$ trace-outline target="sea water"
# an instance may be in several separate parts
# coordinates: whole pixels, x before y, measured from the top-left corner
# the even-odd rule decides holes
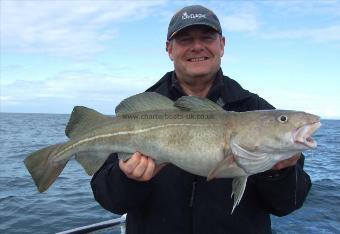
[[[105,210],[94,200],[90,186],[90,178],[78,164],[73,160],[69,162],[60,176],[47,192],[39,193],[23,163],[26,156],[34,151],[51,144],[67,141],[64,130],[70,115],[42,114],[28,114],[0,113],[0,233],[54,233],[119,217]],[[317,150],[306,152],[305,169],[311,177],[313,185],[308,197],[302,208],[285,217],[272,217],[272,225],[273,233],[314,233],[318,234],[327,233],[340,233],[340,120],[322,120],[322,126],[314,136],[318,143]]]

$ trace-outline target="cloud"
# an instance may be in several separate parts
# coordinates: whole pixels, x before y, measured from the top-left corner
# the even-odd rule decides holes
[[[296,29],[283,31],[262,33],[260,34],[262,38],[269,39],[307,39],[317,42],[340,42],[340,25],[333,25],[324,27],[316,28],[310,28]]]
[[[328,17],[336,16],[340,16],[340,2],[335,0],[317,1],[309,1],[307,2],[303,0],[299,1],[295,0],[293,1],[263,1],[262,4],[267,5],[270,9],[274,10],[278,10],[278,12],[283,12],[288,15],[313,16],[318,16],[323,15]]]
[[[228,32],[235,32],[250,33],[254,38],[273,39],[307,39],[317,43],[330,42],[340,42],[340,22],[338,17],[340,14],[340,5],[338,1],[311,1],[307,5],[305,1],[265,1],[256,3],[249,2],[231,3],[222,3],[219,16],[223,29]]]
[[[103,41],[112,40],[117,34],[118,29],[117,22],[122,22],[138,20],[147,16],[153,12],[157,7],[163,4],[163,1],[95,1],[82,1],[5,1],[1,2],[1,38],[0,42],[1,50],[12,52],[41,53],[52,55],[78,57],[89,56],[104,50]]]
[[[222,27],[228,32],[232,31],[237,32],[242,32],[255,31],[259,29],[259,23],[255,16],[255,15],[248,13],[240,13],[242,14],[235,15],[225,16],[220,19]]]
[[[89,73],[87,74],[75,72],[67,72],[51,79],[40,81],[29,81],[17,80],[10,84],[2,86],[2,90],[0,98],[2,111],[7,112],[11,112],[15,109],[24,112],[38,112],[61,113],[68,113],[74,105],[83,105],[92,107],[107,113],[113,114],[113,109],[122,99],[134,94],[142,92],[148,87],[152,85],[155,81],[146,77],[110,76],[106,75],[100,76]]]
[[[257,5],[253,2],[247,1],[239,1],[235,2],[231,1],[216,1],[211,4],[211,9],[215,9],[215,12],[219,18],[222,28],[227,32],[251,32],[259,30],[261,25],[259,19],[258,14],[259,10]]]
[[[339,1],[331,1],[309,1],[307,4],[306,1],[265,1],[261,4],[271,11],[265,15],[272,14],[275,21],[276,25],[271,24],[271,22],[267,21],[266,25],[273,27],[274,26],[278,28],[272,30],[264,28],[258,34],[260,37],[268,39],[287,39],[291,40],[298,39],[306,39],[316,43],[333,42],[340,42],[340,23],[339,19],[340,13],[340,5]],[[280,18],[280,22],[276,20]]]

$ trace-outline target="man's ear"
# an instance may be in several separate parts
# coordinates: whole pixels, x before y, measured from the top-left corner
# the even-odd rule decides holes
[[[171,61],[173,61],[172,50],[172,42],[170,41],[166,41],[166,50],[168,53],[168,55]]]
[[[221,49],[220,53],[220,57],[223,57],[224,53],[224,50],[226,41],[225,37],[221,36],[220,43]]]

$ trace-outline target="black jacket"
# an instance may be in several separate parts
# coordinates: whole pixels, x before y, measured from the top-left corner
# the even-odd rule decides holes
[[[310,178],[303,170],[303,156],[296,166],[284,169],[278,172],[269,171],[255,175],[249,177],[243,198],[231,216],[230,212],[233,204],[231,197],[231,185],[232,179],[217,179],[207,182],[205,178],[188,173],[171,164],[162,169],[153,179],[147,182],[137,182],[126,177],[119,168],[117,158],[114,153],[108,159],[101,169],[96,173],[91,182],[95,199],[106,209],[117,214],[127,213],[127,234],[183,234],[230,233],[234,234],[265,233],[271,233],[271,227],[270,214],[281,216],[286,215],[301,207],[311,186]],[[261,109],[273,109],[271,105],[257,95],[245,90],[235,81],[223,75],[220,69],[208,94],[208,98],[222,105],[225,110],[240,111],[245,111]],[[173,72],[169,72],[157,83],[147,90],[157,92],[175,100],[184,94],[174,77]]]

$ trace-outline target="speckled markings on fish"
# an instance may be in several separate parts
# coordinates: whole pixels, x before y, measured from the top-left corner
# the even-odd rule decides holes
[[[156,163],[171,163],[191,173],[201,176],[205,176],[209,180],[216,178],[233,178],[232,189],[232,194],[234,201],[233,211],[240,201],[244,192],[248,176],[265,171],[271,168],[278,162],[288,158],[299,152],[316,147],[316,143],[311,137],[314,131],[320,127],[320,117],[305,112],[284,110],[271,110],[240,112],[227,112],[215,103],[205,98],[186,96],[180,98],[174,102],[158,93],[141,93],[123,100],[116,108],[116,117],[106,116],[86,107],[75,107],[65,131],[70,140],[64,143],[52,145],[32,153],[24,160],[25,164],[40,192],[45,191],[56,179],[70,159],[75,155],[75,159],[81,164],[89,175],[93,175],[100,167],[111,153],[117,153],[120,159],[127,160],[134,152],[138,151],[153,158]]]

